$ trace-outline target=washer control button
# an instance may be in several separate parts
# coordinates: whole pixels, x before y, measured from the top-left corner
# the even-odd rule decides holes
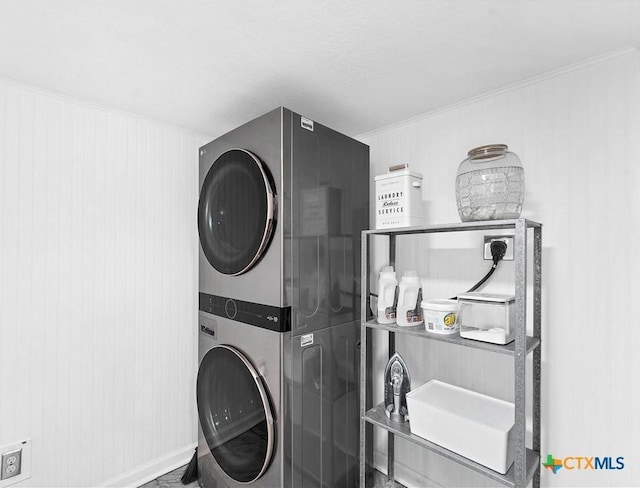
[[[233,319],[236,317],[237,313],[237,306],[234,300],[230,299],[228,299],[225,304],[225,312],[228,318]]]

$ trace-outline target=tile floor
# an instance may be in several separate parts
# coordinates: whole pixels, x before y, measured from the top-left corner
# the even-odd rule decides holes
[[[183,485],[180,480],[186,469],[186,465],[139,487],[141,488],[180,488],[184,487],[191,488],[195,488],[199,486],[197,482],[194,482],[187,485]],[[374,488],[404,488],[404,486],[395,482],[387,482],[386,476],[378,471],[376,471],[374,475]]]
[[[187,466],[185,465],[156,479],[141,486],[140,488],[176,488],[181,487],[196,488],[200,485],[196,481],[187,485],[182,485],[181,478],[185,471]]]

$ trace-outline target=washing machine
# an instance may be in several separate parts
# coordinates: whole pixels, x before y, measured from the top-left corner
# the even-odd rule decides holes
[[[283,385],[282,362],[274,358],[283,358],[284,345],[289,335],[200,312],[199,317],[200,329],[199,352],[200,365],[198,373],[197,392],[198,410],[200,423],[198,453],[199,482],[202,487],[237,486],[256,486],[273,487],[282,486],[282,454],[283,424],[280,418]]]
[[[200,189],[198,225],[200,239],[199,282],[200,362],[197,389],[199,420],[199,482],[204,488],[241,486],[262,487],[355,487],[358,455],[358,400],[360,296],[360,232],[368,227],[369,147],[314,121],[281,107],[245,124],[200,148]]]

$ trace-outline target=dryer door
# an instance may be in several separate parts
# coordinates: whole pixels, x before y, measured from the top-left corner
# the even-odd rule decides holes
[[[275,226],[277,212],[274,186],[267,169],[253,153],[243,149],[232,149],[222,154],[213,164],[205,178],[201,189],[198,212],[198,224],[201,246],[208,261],[220,273],[236,276],[246,272],[257,264],[269,245]]]
[[[211,348],[203,358],[199,369],[197,381],[197,404],[201,428],[210,450],[221,469],[234,480],[243,483],[251,482],[261,477],[267,469],[271,461],[275,444],[274,416],[267,390],[258,372],[247,358],[240,351],[230,346],[222,345]]]

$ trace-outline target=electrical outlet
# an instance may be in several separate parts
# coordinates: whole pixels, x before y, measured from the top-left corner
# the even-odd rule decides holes
[[[15,443],[2,446],[0,446],[0,488],[9,488],[31,477],[31,439],[26,439]]]
[[[488,236],[484,236],[484,254],[483,256],[485,260],[493,260],[491,252],[491,242],[497,240],[505,242],[507,245],[507,249],[503,260],[512,261],[514,260],[514,236],[512,235],[505,236],[495,235],[490,235]]]
[[[12,451],[8,452],[2,454],[0,479],[4,480],[5,479],[20,475],[21,473],[22,449],[17,449]]]

